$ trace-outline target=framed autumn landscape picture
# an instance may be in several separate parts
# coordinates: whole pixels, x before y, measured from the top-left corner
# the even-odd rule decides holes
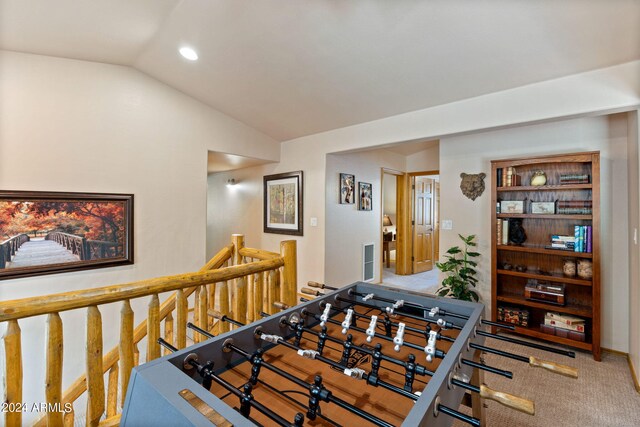
[[[108,267],[133,263],[133,194],[76,193],[9,191],[0,190],[0,279],[64,272],[83,269]]]

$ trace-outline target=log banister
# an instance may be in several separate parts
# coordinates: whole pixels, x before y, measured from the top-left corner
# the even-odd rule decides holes
[[[281,267],[284,263],[282,259],[260,261],[253,264],[244,264],[213,271],[183,274],[152,279],[143,280],[122,285],[110,286],[80,291],[69,292],[51,295],[46,298],[37,297],[6,301],[0,309],[0,322],[46,314],[88,307],[94,305],[101,305],[160,293],[199,286],[214,282],[220,282],[259,272],[271,270]]]
[[[5,398],[10,401],[22,399],[22,368],[19,319],[48,314],[46,393],[48,403],[73,404],[84,392],[88,392],[87,425],[98,425],[100,418],[105,415],[117,425],[117,407],[123,405],[132,367],[138,364],[137,344],[146,337],[152,344],[147,346],[147,362],[160,356],[160,348],[155,344],[159,338],[161,321],[165,323],[164,335],[180,349],[186,346],[186,326],[189,309],[187,299],[195,290],[199,290],[193,309],[199,318],[198,324],[204,329],[226,328],[224,322],[208,324],[207,310],[217,304],[221,311],[230,315],[228,293],[233,290],[235,317],[258,318],[257,314],[267,298],[288,297],[295,299],[295,292],[288,296],[291,285],[295,286],[295,241],[281,242],[281,254],[244,247],[244,236],[234,235],[231,244],[221,250],[197,272],[137,281],[124,284],[15,300],[5,301],[0,308],[0,322],[7,322],[8,326],[4,337],[7,363]],[[61,391],[62,363],[62,325],[59,312],[87,307],[86,354],[86,371],[62,395]],[[102,340],[102,319],[98,306],[122,301],[120,316],[120,338],[118,345],[103,355]],[[134,316],[129,299],[147,297],[151,299],[146,318],[134,330]],[[42,417],[33,425],[72,425],[74,418],[73,412]],[[170,291],[176,291],[160,305],[158,295]],[[20,422],[20,415],[9,416],[5,415],[5,421]],[[104,375],[108,372],[108,388],[105,389]],[[245,300],[250,296],[251,302]]]

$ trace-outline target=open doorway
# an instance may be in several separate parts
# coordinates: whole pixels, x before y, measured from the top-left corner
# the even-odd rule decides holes
[[[439,171],[416,172],[404,174],[383,169],[382,178],[383,199],[382,226],[381,277],[383,283],[415,291],[433,293],[439,285],[438,272],[435,264],[439,257]]]

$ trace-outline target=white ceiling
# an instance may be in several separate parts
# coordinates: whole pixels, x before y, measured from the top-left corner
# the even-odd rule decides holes
[[[640,0],[312,0],[271,0],[249,1],[227,0],[0,0],[0,48],[4,49],[94,61],[130,65],[279,140],[284,140],[386,117],[527,84],[640,59]],[[178,55],[177,49],[186,43],[197,49],[201,59],[191,63]]]

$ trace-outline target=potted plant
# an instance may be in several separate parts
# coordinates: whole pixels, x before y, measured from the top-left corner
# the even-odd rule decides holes
[[[447,259],[444,263],[436,262],[436,267],[444,273],[447,273],[447,277],[442,281],[442,286],[435,292],[440,296],[450,296],[456,299],[471,301],[479,301],[479,294],[473,289],[479,280],[475,277],[477,264],[472,258],[480,257],[480,253],[471,251],[468,249],[477,246],[474,240],[476,236],[472,235],[465,237],[459,234],[460,239],[464,242],[464,248],[462,249],[458,246],[454,246],[447,250],[445,257]]]

